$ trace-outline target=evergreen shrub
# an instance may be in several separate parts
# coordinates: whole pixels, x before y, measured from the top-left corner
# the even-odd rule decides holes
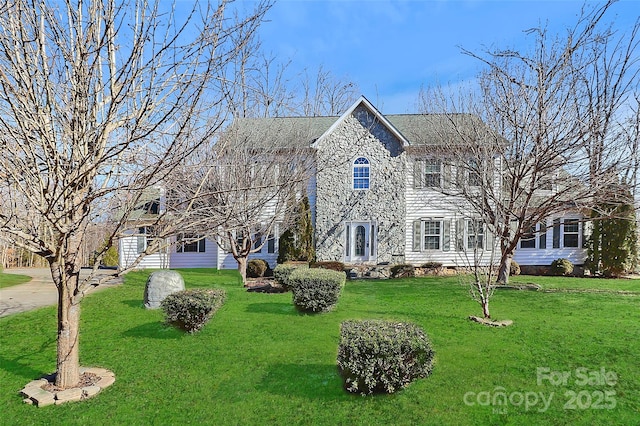
[[[398,264],[391,267],[390,270],[391,278],[400,278],[415,277],[415,267],[410,264]]]
[[[276,282],[285,290],[289,290],[290,288],[288,280],[290,275],[294,270],[299,269],[308,269],[308,264],[302,263],[285,263],[283,264],[278,264],[273,271],[273,275]]]
[[[345,273],[324,269],[296,269],[288,276],[288,284],[293,294],[293,303],[298,310],[302,312],[323,312],[330,311],[337,304],[341,290],[345,283],[346,277]]]
[[[425,332],[415,324],[398,322],[375,320],[349,320],[342,322],[340,330],[340,340],[337,359],[337,365],[347,391],[365,395],[375,393],[392,393],[406,386],[414,380],[427,377],[432,370],[434,354],[431,344]]]
[[[510,264],[510,268],[509,275],[512,276],[516,276],[521,274],[521,270],[520,266],[516,261],[512,259]]]
[[[165,319],[167,323],[185,331],[191,333],[198,331],[208,322],[215,313],[223,304],[226,297],[226,292],[222,289],[190,289],[181,291],[171,294],[165,298],[161,304],[161,307],[165,314]]]
[[[574,266],[572,262],[565,258],[560,258],[553,261],[551,265],[551,271],[552,275],[559,276],[565,276],[569,275],[573,272]]]
[[[268,262],[263,259],[250,259],[247,265],[247,276],[250,278],[258,278],[262,277],[266,275],[270,268]]]
[[[344,263],[336,261],[318,261],[320,262],[315,262],[311,264],[311,268],[326,269],[340,272],[344,272],[345,268],[345,267]]]

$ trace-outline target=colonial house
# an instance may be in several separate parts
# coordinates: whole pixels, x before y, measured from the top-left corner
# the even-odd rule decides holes
[[[275,137],[284,149],[294,146],[306,148],[307,155],[314,155],[316,167],[311,174],[307,190],[311,207],[315,233],[316,255],[318,261],[339,261],[349,264],[410,263],[418,266],[427,262],[439,262],[446,266],[467,266],[471,252],[483,263],[489,262],[495,243],[493,236],[462,199],[446,190],[447,185],[474,185],[478,179],[489,179],[490,184],[498,186],[502,184],[500,173],[478,176],[468,173],[464,175],[446,160],[448,150],[456,141],[454,132],[436,131],[447,127],[443,116],[414,114],[382,115],[366,98],[361,97],[341,117],[308,117],[245,119],[237,120],[233,125],[249,138],[254,137],[256,145]],[[585,256],[582,215],[568,208],[563,214],[546,218],[520,242],[514,258],[521,265],[548,265],[555,259],[566,258],[578,265],[583,264]],[[180,236],[168,251],[148,256],[139,267],[171,268],[190,267],[236,268],[236,262],[216,241],[206,240],[189,242],[189,236]],[[138,235],[120,239],[120,266],[127,266],[145,246],[144,229]],[[274,267],[278,251],[277,235],[281,230],[276,230],[262,250],[251,257],[265,259]],[[489,170],[500,170],[499,157],[495,156]],[[473,117],[461,115],[460,120],[473,120]]]

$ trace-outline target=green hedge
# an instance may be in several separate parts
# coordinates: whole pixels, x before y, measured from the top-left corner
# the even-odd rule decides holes
[[[288,276],[288,284],[293,293],[293,303],[299,311],[306,312],[325,312],[330,310],[337,304],[341,290],[344,285],[346,280],[346,276],[343,272],[339,272],[326,269],[296,269]]]
[[[573,263],[569,260],[565,258],[560,258],[553,261],[551,265],[551,271],[552,275],[559,276],[566,276],[572,274],[574,267]]]
[[[222,289],[190,289],[171,294],[162,301],[161,306],[165,314],[165,318],[167,323],[190,333],[200,330],[223,304],[226,297],[226,292]]]
[[[345,267],[344,263],[336,261],[318,261],[320,262],[316,262],[312,263],[311,268],[324,269],[332,270],[340,272],[344,272],[345,268]]]
[[[340,331],[341,335],[337,359],[337,365],[344,382],[345,389],[350,392],[365,394],[380,393],[392,393],[406,386],[416,379],[427,377],[432,370],[434,353],[427,335],[419,326],[409,323],[374,320],[351,320],[342,322]]]
[[[265,276],[269,270],[269,265],[267,261],[263,259],[250,259],[247,265],[247,277],[252,278],[259,278]]]
[[[286,263],[282,264],[279,264],[274,268],[273,273],[274,278],[277,283],[281,285],[284,289],[289,290],[290,288],[288,281],[289,277],[294,270],[299,269],[307,269],[309,268],[308,264],[304,263]]]
[[[410,264],[398,264],[391,267],[390,270],[391,278],[400,278],[415,277],[415,267]]]

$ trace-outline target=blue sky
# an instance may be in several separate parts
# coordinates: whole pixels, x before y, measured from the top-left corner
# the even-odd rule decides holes
[[[381,0],[354,0],[332,1],[304,0],[277,0],[260,31],[263,47],[266,53],[277,56],[281,61],[291,60],[290,71],[315,70],[320,66],[337,76],[356,82],[362,93],[385,113],[414,112],[420,86],[454,83],[472,79],[480,68],[479,62],[460,53],[460,46],[473,51],[481,51],[483,47],[524,48],[531,45],[531,37],[525,35],[524,30],[546,24],[552,32],[561,32],[567,27],[575,24],[583,2],[575,0],[546,1],[426,0],[393,1]],[[615,28],[628,29],[640,13],[640,0],[622,0],[611,8],[605,21],[614,22]]]

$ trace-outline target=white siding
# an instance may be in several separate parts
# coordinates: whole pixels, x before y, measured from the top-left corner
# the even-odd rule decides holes
[[[176,251],[175,245],[171,247],[170,268],[217,268],[218,249],[217,242],[207,239],[205,241],[205,253],[200,253],[196,252],[180,253]]]
[[[119,263],[120,269],[125,269],[129,267],[138,259],[139,255],[137,248],[138,236],[127,236],[129,237],[124,237],[119,240]],[[168,253],[156,253],[145,256],[136,267],[142,269],[151,268],[158,269],[167,268],[169,265],[169,257]]]
[[[464,202],[462,198],[443,194],[441,190],[432,188],[414,188],[414,176],[413,169],[415,159],[412,155],[407,163],[406,184],[406,197],[405,240],[405,262],[418,266],[426,262],[439,262],[446,266],[456,266],[460,267],[469,266],[473,261],[473,251],[456,251],[456,243],[458,236],[456,232],[456,224],[458,220],[470,219],[474,216],[469,209],[464,208]],[[450,248],[446,251],[442,243],[439,250],[429,250],[413,251],[414,232],[413,227],[414,220],[427,220],[442,221],[443,226],[449,223]],[[481,260],[481,264],[488,264],[491,259],[491,250],[483,250]],[[492,236],[485,235],[488,244],[495,240]],[[497,247],[494,256],[499,255]]]
[[[585,238],[582,231],[585,223],[579,223],[579,240],[577,248],[567,248],[563,247],[564,233],[563,226],[560,226],[560,248],[553,248],[553,219],[560,218],[563,222],[565,218],[570,219],[582,219],[581,216],[569,213],[567,213],[563,216],[557,216],[547,221],[546,244],[546,249],[540,249],[538,240],[536,243],[536,248],[520,248],[520,244],[514,255],[514,260],[521,265],[543,266],[550,265],[555,260],[561,258],[566,258],[576,265],[583,265],[586,258],[587,250],[583,248],[583,238]]]

